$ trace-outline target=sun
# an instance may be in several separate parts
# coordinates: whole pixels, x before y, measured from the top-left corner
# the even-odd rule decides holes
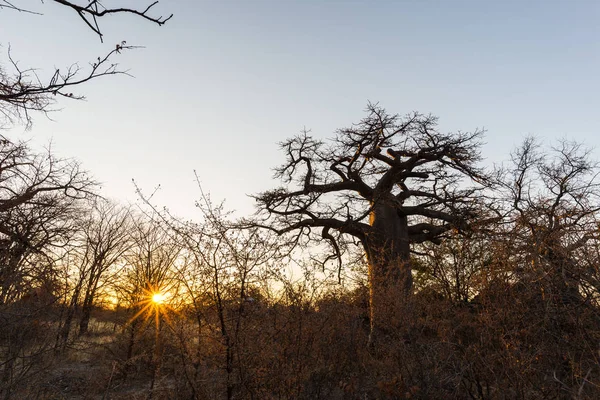
[[[152,294],[152,302],[156,304],[163,304],[165,300],[165,295],[159,292]]]
[[[153,287],[149,285],[148,289],[143,289],[143,295],[140,300],[135,305],[137,312],[129,319],[128,323],[132,322],[138,318],[143,317],[144,322],[154,318],[156,327],[158,331],[162,320],[169,324],[169,313],[174,312],[174,311],[169,304],[172,296],[167,288],[155,286]]]

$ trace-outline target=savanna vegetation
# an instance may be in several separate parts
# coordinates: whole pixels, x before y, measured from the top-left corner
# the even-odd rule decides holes
[[[492,172],[479,168],[473,135],[453,136],[439,133],[432,117],[410,116],[417,126],[372,105],[365,120],[352,128],[380,143],[361,145],[350,158],[336,139],[329,148],[305,134],[282,144],[288,160],[280,170],[285,187],[257,195],[258,214],[236,221],[199,189],[197,222],[182,221],[146,201],[144,207],[135,208],[101,199],[94,183],[74,162],[32,152],[25,143],[2,140],[0,319],[1,389],[4,398],[256,398],[373,398],[595,398],[598,394],[599,307],[597,166],[582,146],[564,141],[547,152],[529,138],[511,156],[510,162]],[[375,195],[381,181],[400,165],[383,194]],[[396,148],[383,141],[394,134]],[[346,129],[339,131],[338,141],[348,137]],[[363,193],[352,193],[358,182]],[[467,139],[472,147],[460,149]]]
[[[377,104],[368,104],[364,118],[323,142],[305,132],[280,144],[284,163],[276,169],[277,188],[256,194],[256,214],[237,219],[198,186],[197,218],[191,222],[171,214],[138,187],[142,207],[104,199],[96,181],[75,161],[32,149],[24,140],[0,137],[0,396],[5,399],[593,399],[600,397],[600,261],[598,164],[584,145],[563,140],[548,148],[529,137],[498,166],[486,168],[480,153],[483,131],[446,133],[433,116],[415,113],[404,116],[390,113]],[[4,128],[19,123],[30,126],[32,112],[48,112],[56,97],[77,97],[66,91],[94,77],[118,72],[100,59],[81,80],[57,72],[47,84],[28,80],[33,70],[10,72],[0,68],[0,108]],[[148,16],[152,6],[138,10],[102,8],[100,0],[85,5],[55,0],[74,11],[101,37],[98,20],[108,13],[132,14],[162,25],[167,19]],[[0,8],[18,10],[17,4],[0,0]]]

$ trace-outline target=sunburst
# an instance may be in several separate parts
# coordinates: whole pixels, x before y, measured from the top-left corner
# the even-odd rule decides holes
[[[128,324],[143,316],[143,321],[146,322],[151,319],[154,319],[157,331],[159,331],[161,319],[168,323],[170,323],[168,313],[171,308],[168,303],[169,295],[167,289],[156,287],[143,290],[142,300],[141,300],[135,304],[142,307],[139,310],[128,322]]]

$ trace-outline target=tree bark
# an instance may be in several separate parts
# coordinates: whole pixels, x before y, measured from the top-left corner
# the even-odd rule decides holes
[[[373,345],[377,338],[387,333],[402,322],[404,309],[407,301],[412,292],[412,278],[410,260],[410,246],[407,217],[400,214],[393,206],[385,204],[375,205],[371,214],[371,230],[365,240],[365,245],[369,266],[370,306],[370,328],[369,345]]]

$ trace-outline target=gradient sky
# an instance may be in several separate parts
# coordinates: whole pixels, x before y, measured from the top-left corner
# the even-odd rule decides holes
[[[558,138],[576,139],[596,148],[600,143],[600,0],[542,1],[306,1],[226,1],[162,0],[156,7],[156,14],[176,14],[163,28],[132,17],[117,16],[101,21],[105,36],[105,45],[72,12],[52,3],[31,2],[44,17],[4,10],[0,11],[0,41],[4,55],[8,44],[22,65],[40,67],[39,74],[50,73],[52,68],[79,61],[82,65],[113,48],[120,40],[147,48],[121,55],[116,61],[136,77],[107,77],[80,88],[87,102],[61,102],[62,111],[52,115],[54,122],[38,115],[30,132],[17,127],[7,134],[13,138],[32,138],[32,145],[42,146],[52,139],[55,152],[64,157],[75,157],[103,183],[103,195],[135,201],[132,177],[148,192],[160,183],[162,189],[155,201],[187,217],[194,217],[193,204],[199,195],[192,170],[197,170],[205,190],[242,214],[252,211],[253,203],[246,195],[275,186],[270,169],[284,160],[276,144],[308,127],[316,137],[329,138],[334,130],[362,119],[367,101],[379,102],[391,112],[403,114],[413,111],[437,114],[443,131],[488,129],[483,154],[488,164],[506,159],[511,149],[530,133],[549,143]],[[128,1],[140,5],[151,1]]]

